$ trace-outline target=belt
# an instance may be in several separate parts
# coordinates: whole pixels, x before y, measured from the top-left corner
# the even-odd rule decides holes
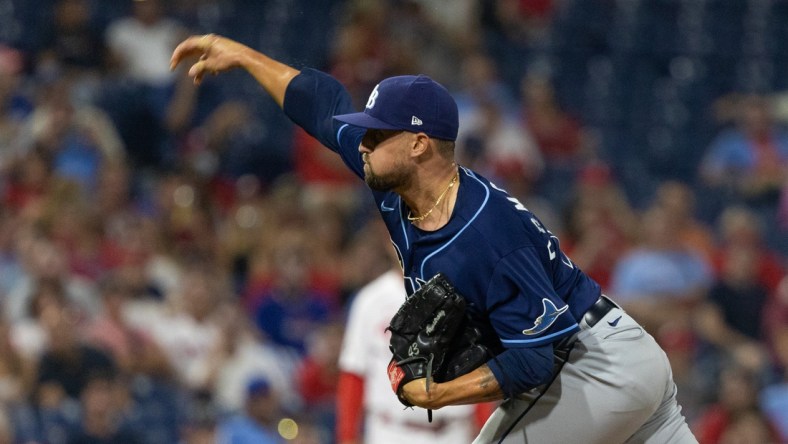
[[[586,312],[579,323],[581,330],[589,329],[593,327],[609,313],[613,308],[620,308],[617,304],[604,295],[601,295],[598,299]],[[577,332],[572,335],[565,337],[556,343],[554,347],[554,352],[565,361],[572,346],[577,338],[578,334]]]
[[[617,304],[604,295],[601,295],[595,303],[587,310],[582,319],[581,326],[585,324],[587,329],[596,325],[607,314],[614,308],[620,308]]]

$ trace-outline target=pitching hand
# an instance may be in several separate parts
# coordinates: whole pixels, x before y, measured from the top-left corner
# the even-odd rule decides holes
[[[217,74],[239,66],[246,52],[250,50],[247,46],[226,38],[213,34],[208,34],[200,36],[191,36],[179,44],[173,51],[170,68],[174,69],[182,60],[192,57],[198,57],[197,62],[192,65],[188,72],[189,76],[193,78],[195,84],[199,84],[206,73]]]

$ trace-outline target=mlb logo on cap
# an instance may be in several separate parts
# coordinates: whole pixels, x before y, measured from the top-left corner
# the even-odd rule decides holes
[[[458,111],[456,103],[446,88],[425,75],[408,75],[388,78],[380,82],[374,89],[370,95],[363,112],[333,116],[341,122],[369,129],[405,130],[411,132],[422,132],[432,137],[452,141],[456,140],[458,129]]]

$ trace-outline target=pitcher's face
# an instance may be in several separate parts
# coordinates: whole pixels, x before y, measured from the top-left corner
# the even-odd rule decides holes
[[[377,191],[390,191],[405,186],[410,179],[413,167],[408,156],[409,148],[413,134],[404,131],[368,129],[359,147],[364,164],[365,181],[370,188]]]

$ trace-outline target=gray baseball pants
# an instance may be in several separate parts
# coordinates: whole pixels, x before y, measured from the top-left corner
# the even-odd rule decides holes
[[[614,444],[618,443],[673,444],[697,443],[686,422],[676,401],[676,389],[668,359],[659,345],[641,326],[621,309],[614,308],[592,328],[582,323],[569,358],[554,381],[530,409],[526,411],[540,392],[538,388],[506,401],[493,413],[482,429],[474,444],[575,444]]]

